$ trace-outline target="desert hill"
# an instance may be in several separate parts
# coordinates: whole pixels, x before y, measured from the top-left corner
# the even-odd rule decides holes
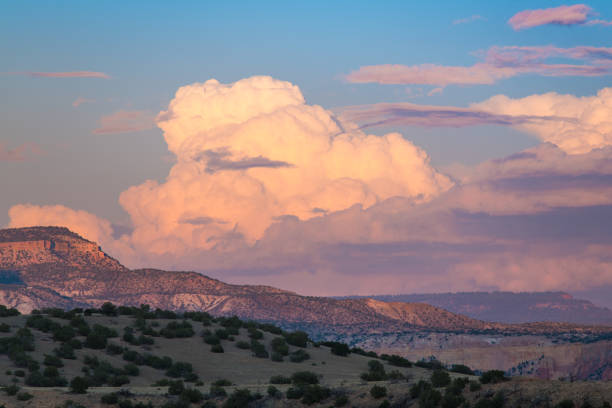
[[[522,293],[506,292],[463,292],[461,293],[415,294],[381,295],[366,296],[370,298],[387,302],[425,303],[476,319],[485,321],[507,323],[523,323],[547,321],[576,323],[581,324],[603,324],[612,325],[612,311],[607,308],[598,306],[587,300],[575,298],[566,292],[526,292]]]

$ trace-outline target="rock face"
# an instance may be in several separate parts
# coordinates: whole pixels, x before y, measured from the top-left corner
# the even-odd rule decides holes
[[[295,293],[266,286],[227,284],[195,272],[170,272],[153,269],[129,270],[101,250],[97,245],[62,227],[35,227],[0,230],[0,303],[27,313],[36,308],[53,307],[65,308],[98,306],[107,301],[124,305],[148,304],[155,308],[178,310],[204,310],[216,315],[237,315],[242,318],[276,322],[284,327],[305,329],[316,339],[341,340],[355,346],[417,358],[434,355],[448,363],[466,363],[476,368],[496,368],[543,377],[568,376],[609,378],[612,360],[609,346],[601,346],[605,339],[612,340],[612,326],[581,326],[565,323],[535,323],[515,325],[487,322],[451,312],[425,303],[386,302],[370,298],[342,299],[302,296]],[[593,346],[581,343],[581,352],[557,351],[554,347],[571,343],[592,342]],[[527,353],[514,347],[531,347],[537,351]]]
[[[463,293],[420,294],[381,295],[371,297],[385,302],[411,302],[425,303],[480,320],[507,323],[520,323],[550,321],[586,324],[603,324],[612,325],[612,310],[604,307],[599,307],[587,300],[577,299],[569,294],[562,292],[536,292],[524,293],[502,292],[465,292]]]

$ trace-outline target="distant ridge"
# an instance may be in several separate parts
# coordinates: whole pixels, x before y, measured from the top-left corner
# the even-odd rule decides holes
[[[414,302],[425,303],[445,309],[451,312],[465,315],[475,319],[492,322],[509,323],[556,322],[565,322],[581,324],[601,324],[612,325],[612,311],[607,308],[598,306],[587,300],[577,299],[565,292],[470,292],[427,294],[374,295],[366,297],[387,302]],[[347,298],[362,298],[361,295]]]
[[[98,306],[107,301],[125,305],[148,304],[152,307],[182,311],[189,310],[201,310],[220,315],[236,315],[243,318],[320,328],[332,328],[336,331],[347,333],[373,333],[393,331],[427,330],[454,332],[509,332],[514,333],[599,332],[611,329],[555,323],[523,326],[487,322],[449,311],[444,307],[424,303],[424,298],[403,302],[405,298],[393,297],[393,303],[371,298],[349,299],[304,296],[268,286],[246,285],[231,285],[195,272],[171,272],[154,269],[130,270],[103,252],[99,246],[64,228],[54,227],[31,227],[27,228],[0,230],[0,299],[26,312],[38,307],[68,307],[75,304]]]

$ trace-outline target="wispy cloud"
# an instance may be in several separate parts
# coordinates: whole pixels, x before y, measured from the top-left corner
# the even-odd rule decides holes
[[[413,65],[413,66],[386,64],[380,65],[364,66],[348,74],[346,78],[349,82],[360,83],[401,84],[430,85],[438,87],[444,87],[451,84],[469,85],[484,84],[492,84],[499,80],[526,74],[533,74],[545,76],[600,76],[612,74],[612,48],[600,47],[584,47],[561,48],[550,46],[523,47],[515,46],[508,46],[502,47],[496,46],[490,48],[485,52],[480,53],[482,61],[470,66],[449,66],[430,64]],[[557,63],[549,63],[548,59],[560,57],[576,60],[577,64]]]
[[[109,115],[101,117],[99,121],[99,127],[92,131],[93,134],[113,134],[120,133],[137,132],[147,130],[153,128],[154,124],[154,116],[151,112],[145,111],[132,111],[120,110]]]
[[[578,25],[612,25],[612,21],[607,21],[599,19],[588,19],[596,14],[591,7],[584,4],[576,4],[570,6],[564,5],[557,7],[542,9],[525,10],[518,13],[508,20],[508,24],[516,31],[544,25],[561,25],[565,26]]]
[[[76,108],[77,107],[85,103],[91,103],[95,102],[95,100],[81,97],[78,97],[72,104],[72,106]]]
[[[24,161],[43,154],[43,150],[41,148],[38,144],[31,142],[27,142],[13,148],[8,148],[6,143],[0,141],[0,161],[12,161],[16,162],[20,161]]]
[[[110,77],[107,73],[92,71],[83,71],[61,72],[41,72],[21,71],[19,72],[10,72],[7,74],[16,75],[21,75],[33,77],[56,78],[95,78],[110,79]]]
[[[485,20],[485,18],[480,15],[475,14],[469,17],[457,19],[453,21],[453,25],[465,24],[470,23],[481,20]]]

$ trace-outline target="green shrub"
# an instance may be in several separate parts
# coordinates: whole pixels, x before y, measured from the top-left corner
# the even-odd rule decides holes
[[[268,358],[269,356],[268,352],[263,344],[254,339],[252,340],[251,341],[251,349],[252,351],[254,356],[260,358]]]
[[[430,379],[432,384],[434,388],[444,387],[451,383],[451,379],[449,373],[445,371],[441,370],[434,370],[432,374]]]
[[[272,384],[291,384],[292,381],[291,378],[281,375],[274,375],[276,376],[272,376],[269,381],[271,385]]]
[[[263,338],[263,332],[260,331],[254,328],[249,328],[248,333],[249,331],[249,336],[251,339],[258,340]]]
[[[349,400],[347,396],[343,394],[336,397],[334,401],[334,407],[342,407],[348,404]]]
[[[298,399],[302,398],[303,394],[304,394],[303,387],[291,387],[287,390],[286,395],[287,399]]]
[[[3,388],[3,391],[9,396],[13,396],[17,394],[19,392],[20,388],[16,385],[13,384],[13,385],[8,386]]]
[[[271,350],[283,356],[285,356],[289,354],[289,347],[286,341],[283,337],[276,337],[270,342]]]
[[[385,360],[391,365],[401,367],[410,367],[412,366],[412,362],[411,362],[407,359],[398,355],[392,354],[394,355],[388,355],[384,354],[380,357]]]
[[[387,394],[387,388],[383,386],[374,385],[370,390],[370,394],[373,398],[378,399],[385,397]]]
[[[250,343],[249,343],[245,341],[239,341],[236,343],[236,347],[242,349],[250,349],[251,347]]]
[[[203,394],[198,390],[196,389],[191,388],[187,388],[183,390],[183,391],[180,395],[180,399],[192,403],[196,403],[201,402],[204,398]]]
[[[64,365],[60,358],[56,356],[50,355],[45,355],[44,357],[43,364],[47,366],[62,367]]]
[[[126,375],[133,376],[137,376],[140,374],[140,370],[138,366],[132,363],[127,363],[129,364],[124,365],[123,370],[124,371]]]
[[[70,382],[70,392],[77,394],[82,394],[86,393],[89,385],[86,379],[78,376],[73,378]]]
[[[322,401],[330,397],[331,391],[329,388],[318,385],[309,385],[303,388],[302,404],[311,405]]]
[[[387,374],[387,378],[390,380],[396,380],[394,381],[401,380],[405,380],[406,378],[404,375],[404,374],[397,370],[393,370]]]
[[[207,335],[203,338],[205,343],[211,345],[216,345],[220,344],[220,338],[213,334],[209,335]]]
[[[101,403],[110,405],[118,403],[118,398],[119,400],[117,393],[109,393],[111,394],[106,394],[101,397]]]
[[[107,347],[107,343],[108,341],[107,337],[104,336],[99,333],[91,333],[87,335],[86,340],[84,344],[85,347],[93,349],[103,349]]]
[[[180,395],[185,389],[183,381],[179,380],[175,381],[173,381],[169,382],[168,393],[170,395]]]
[[[269,385],[267,389],[267,395],[274,398],[278,397],[281,393],[279,389],[272,385]]]
[[[59,358],[75,360],[76,358],[73,347],[68,343],[63,343],[59,347],[54,349],[53,351],[55,355]]]
[[[21,370],[15,370],[14,375],[17,377],[21,377],[21,378],[25,377],[25,371]]]
[[[211,352],[216,353],[223,353],[224,351],[224,350],[221,344],[216,344],[211,346]]]
[[[321,344],[330,348],[331,353],[336,355],[343,356],[347,356],[350,352],[350,348],[344,343],[337,342],[333,341],[322,342]]]
[[[20,401],[27,401],[33,398],[34,397],[33,395],[26,392],[21,392],[17,394],[16,398]]]
[[[306,333],[302,331],[294,331],[296,332],[287,333],[285,334],[285,338],[288,344],[293,346],[305,348],[306,347],[309,340],[307,333]]]
[[[295,372],[291,377],[292,384],[296,385],[317,384],[319,383],[319,377],[316,373],[308,371],[302,371],[298,372]]]
[[[450,370],[452,372],[469,375],[474,375],[474,374],[473,370],[469,367],[465,365],[461,364],[454,364]]]
[[[422,393],[429,391],[432,387],[432,385],[428,382],[423,380],[419,380],[418,382],[412,385],[409,391],[411,398],[419,398]]]
[[[227,392],[226,391],[223,387],[214,385],[211,385],[209,392],[209,395],[212,397],[223,397],[227,396]]]
[[[424,390],[419,397],[419,408],[433,408],[438,406],[442,398],[442,396],[440,392],[432,388]]]
[[[232,384],[232,382],[230,380],[221,378],[223,379],[219,379],[212,383],[213,385],[222,387],[225,386],[231,386]]]
[[[246,408],[250,402],[254,400],[255,398],[248,389],[237,389],[230,395],[223,405],[223,408]]]
[[[390,408],[391,406],[390,402],[388,401],[390,400],[385,400],[377,407],[380,408]]]
[[[295,351],[291,353],[290,352],[289,358],[291,362],[298,363],[302,362],[306,360],[310,359],[310,354],[302,349],[299,349]]]
[[[177,378],[179,377],[183,377],[193,372],[193,367],[191,363],[181,362],[174,362],[171,367],[167,369],[166,374],[169,377]]]
[[[272,352],[270,357],[272,361],[279,362],[284,362],[283,355],[277,352]]]
[[[229,332],[225,329],[217,329],[216,331],[215,329],[215,334],[218,338],[222,340],[226,340],[229,336]]]
[[[471,392],[474,392],[480,390],[482,387],[480,383],[475,381],[470,381],[469,385],[471,386],[469,388]]]
[[[10,331],[10,327],[9,325],[5,323],[1,323],[0,326],[0,332],[5,333],[9,333]]]
[[[441,408],[458,408],[465,402],[465,398],[461,395],[458,395],[451,392],[446,392],[441,401]]]
[[[384,366],[380,361],[376,360],[370,360],[368,363],[368,372],[361,374],[361,378],[366,381],[379,381],[386,380],[387,377]]]
[[[484,372],[480,378],[480,382],[483,384],[490,384],[488,383],[494,384],[509,380],[505,375],[504,371],[498,370],[489,370],[491,371]]]
[[[575,406],[574,402],[572,400],[568,399],[564,399],[555,405],[555,408],[574,408]]]

